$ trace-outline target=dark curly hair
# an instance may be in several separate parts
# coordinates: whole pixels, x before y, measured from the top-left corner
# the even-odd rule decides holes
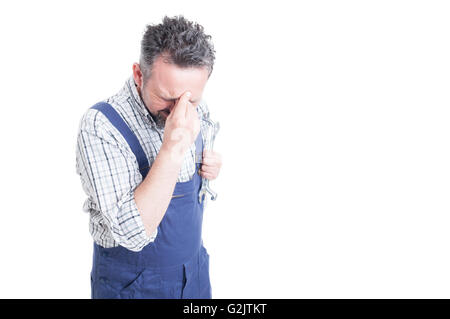
[[[215,51],[211,41],[211,36],[204,33],[204,28],[200,25],[187,20],[182,16],[176,16],[172,18],[165,16],[161,24],[155,25],[147,25],[146,29],[141,42],[141,48],[140,65],[144,75],[144,79],[148,79],[151,74],[151,69],[154,61],[159,55],[167,53],[167,61],[181,67],[187,67],[196,66],[201,67],[206,66],[211,74],[215,58]]]

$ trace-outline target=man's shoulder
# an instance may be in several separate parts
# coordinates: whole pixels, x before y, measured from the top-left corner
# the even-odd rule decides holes
[[[127,144],[119,130],[103,112],[92,107],[97,104],[92,105],[85,111],[81,117],[79,125],[79,134],[83,133],[95,136],[99,138],[114,144],[121,144],[118,146],[126,148],[126,144]],[[115,99],[109,98],[98,103],[108,103],[123,120],[125,111],[122,105],[119,105]],[[129,122],[126,119],[125,122]]]
[[[97,109],[93,108],[94,104],[85,111],[81,117],[80,122],[79,131],[86,131],[92,133],[97,133],[105,130],[109,130],[111,125],[106,117],[102,112]],[[100,101],[100,102],[106,103],[106,101]]]
[[[128,104],[129,97],[128,90],[126,90],[126,86],[128,82],[126,82],[125,86],[121,88],[118,92],[111,96],[105,99],[101,100],[93,104],[87,108],[81,117],[79,129],[91,132],[97,133],[102,132],[106,132],[110,134],[114,133],[116,130],[115,128],[107,117],[107,116],[97,109],[93,108],[93,106],[99,103],[106,103],[110,105],[122,118],[127,118],[129,115]]]
[[[99,143],[105,143],[121,150],[122,154],[129,154],[130,159],[134,159],[126,139],[107,117],[100,111],[90,106],[84,113],[81,118],[79,128],[78,139],[84,142],[86,147],[90,147]],[[107,100],[100,102],[105,102],[112,106],[116,110],[117,105]]]

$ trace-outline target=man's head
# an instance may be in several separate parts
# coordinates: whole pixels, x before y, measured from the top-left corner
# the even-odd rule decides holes
[[[191,103],[196,106],[201,99],[205,85],[212,71],[215,57],[215,52],[209,35],[204,34],[203,27],[187,20],[183,16],[171,18],[165,17],[160,25],[148,25],[141,43],[141,50],[140,63],[133,64],[133,76],[139,92],[147,108],[157,120],[159,126],[164,126],[166,118],[180,96],[186,91],[191,91]]]

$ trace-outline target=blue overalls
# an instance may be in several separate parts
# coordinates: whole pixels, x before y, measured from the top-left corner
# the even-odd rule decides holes
[[[201,164],[197,163],[194,177],[189,181],[176,183],[174,192],[168,208],[158,228],[157,236],[154,242],[148,244],[139,253],[129,250],[121,246],[110,248],[106,248],[94,243],[93,265],[91,275],[91,298],[196,298],[201,299],[211,298],[211,288],[209,274],[209,254],[203,245],[202,236],[203,202],[199,203],[198,196],[201,185],[201,178],[198,173]],[[102,102],[91,107],[102,112],[121,133],[130,146],[138,161],[141,173],[144,179],[149,169],[147,158],[137,138],[120,116],[109,104]],[[196,142],[196,153],[201,154],[203,147],[202,136],[199,132]]]

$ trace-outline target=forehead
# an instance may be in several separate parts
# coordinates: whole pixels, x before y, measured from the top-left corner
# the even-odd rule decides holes
[[[180,67],[171,63],[165,62],[163,57],[159,56],[154,62],[152,66],[151,77],[151,81],[156,89],[167,98],[178,98],[186,91],[192,92],[193,97],[200,97],[208,78],[209,72],[207,67]]]

